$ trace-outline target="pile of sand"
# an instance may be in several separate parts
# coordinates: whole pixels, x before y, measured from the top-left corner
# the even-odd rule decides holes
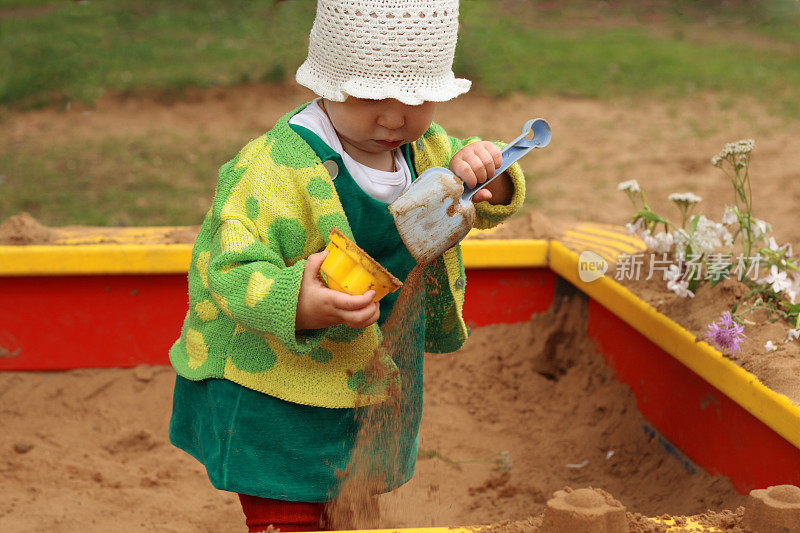
[[[33,217],[29,214],[25,212],[12,216],[0,223],[0,245],[18,245],[49,244],[53,239],[54,234],[53,230],[41,224]]]

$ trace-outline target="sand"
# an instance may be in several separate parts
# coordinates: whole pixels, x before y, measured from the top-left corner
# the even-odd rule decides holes
[[[54,239],[54,230],[45,226],[28,213],[24,212],[23,213],[15,214],[0,222],[0,245],[39,245],[50,244]]]
[[[685,515],[736,508],[745,502],[727,478],[689,471],[642,430],[647,423],[638,412],[632,392],[614,379],[613,373],[593,351],[582,331],[583,304],[578,299],[562,302],[559,311],[535,317],[528,323],[477,328],[467,345],[456,354],[426,357],[426,387],[419,462],[413,480],[380,500],[380,527],[487,524],[503,521],[524,521],[542,511],[551,494],[567,486],[602,488],[615,496],[631,513]],[[0,372],[0,494],[0,532],[30,531],[36,527],[54,532],[147,531],[245,531],[236,496],[213,489],[198,462],[168,443],[167,430],[174,373],[169,367],[142,366],[132,369],[97,369],[60,372]]]
[[[99,245],[118,244],[135,244],[140,245],[163,244],[192,244],[199,233],[199,226],[157,227],[138,228],[132,227],[63,226],[47,227],[29,213],[21,212],[10,216],[4,220],[0,220],[0,245],[9,246],[40,245],[61,246],[95,244]]]

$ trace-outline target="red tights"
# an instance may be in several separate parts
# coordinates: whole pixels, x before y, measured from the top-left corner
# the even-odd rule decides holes
[[[266,531],[270,525],[282,532],[293,532],[316,531],[321,529],[321,518],[326,503],[294,502],[263,498],[242,494],[238,494],[250,533]]]

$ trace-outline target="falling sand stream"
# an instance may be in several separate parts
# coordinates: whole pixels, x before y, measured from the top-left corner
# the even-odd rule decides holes
[[[412,383],[412,376],[407,372],[390,371],[385,366],[388,357],[401,369],[413,366],[415,358],[420,357],[417,331],[424,326],[422,309],[425,293],[423,281],[425,266],[417,264],[409,274],[403,286],[390,316],[382,328],[383,340],[377,349],[367,373],[373,380],[383,382],[399,377],[399,385],[389,386],[387,399],[381,403],[358,408],[356,416],[358,430],[350,461],[345,471],[340,473],[342,480],[332,502],[327,509],[326,526],[333,530],[378,528],[380,515],[376,495],[385,491],[385,486],[390,483],[385,465],[393,465],[415,450],[403,437],[404,426],[411,425],[409,429],[417,431],[413,420],[419,420],[422,408],[421,390],[415,393],[422,383]]]

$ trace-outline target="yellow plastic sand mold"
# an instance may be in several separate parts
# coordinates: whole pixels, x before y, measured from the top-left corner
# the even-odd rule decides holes
[[[402,283],[388,271],[336,228],[332,228],[329,234],[329,243],[326,248],[328,255],[323,262],[320,269],[325,275],[327,284],[329,288],[352,295],[360,295],[372,289],[376,292],[373,301],[377,302],[390,293],[395,291],[401,287]]]

